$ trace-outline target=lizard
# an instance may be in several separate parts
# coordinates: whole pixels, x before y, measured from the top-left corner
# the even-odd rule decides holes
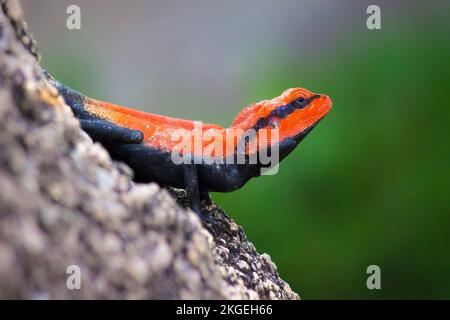
[[[58,91],[79,121],[81,127],[93,140],[101,143],[108,151],[114,159],[125,162],[134,172],[134,180],[138,182],[156,182],[161,185],[185,189],[188,197],[191,209],[204,221],[207,217],[201,212],[200,204],[203,199],[210,200],[208,192],[229,192],[239,189],[252,178],[260,176],[261,170],[268,165],[262,163],[260,154],[262,147],[267,154],[277,152],[279,162],[293,151],[296,147],[326,115],[331,110],[332,102],[328,95],[314,93],[306,89],[297,87],[285,90],[280,96],[251,104],[240,111],[228,129],[218,125],[198,123],[193,121],[149,113],[90,98],[54,79],[48,72],[44,70],[45,77]],[[188,136],[187,142],[196,143],[194,138],[200,139],[200,148],[184,151],[178,148],[179,142],[173,135],[181,131],[181,138]],[[173,157],[174,154],[182,156],[183,162],[177,164]],[[225,147],[216,142],[217,137],[228,142]],[[258,139],[265,139],[265,144],[249,143]],[[244,160],[239,163],[238,158]]]

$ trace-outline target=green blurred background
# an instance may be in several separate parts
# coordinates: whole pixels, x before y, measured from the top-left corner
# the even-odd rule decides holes
[[[450,55],[449,1],[376,1],[381,8],[381,30],[368,30],[365,24],[368,1],[231,1],[226,3],[201,1],[173,2],[126,1],[91,1],[21,0],[32,31],[35,35],[43,57],[42,64],[59,79],[91,96],[152,112],[216,123],[227,126],[242,107],[255,101],[279,95],[286,88],[298,86],[329,95],[333,101],[333,108],[327,117],[281,165],[278,175],[254,179],[239,191],[227,194],[213,194],[213,198],[245,229],[247,235],[259,251],[269,253],[276,264],[280,274],[302,298],[378,299],[383,298],[450,298],[450,204],[449,195],[450,161],[449,143]],[[65,27],[65,8],[70,4],[79,4],[82,11],[82,30],[71,31]],[[373,264],[381,267],[382,290],[368,290],[366,268]]]

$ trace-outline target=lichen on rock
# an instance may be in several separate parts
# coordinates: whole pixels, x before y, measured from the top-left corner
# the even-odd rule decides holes
[[[203,210],[207,211],[218,223],[204,226],[193,212],[185,208],[186,198],[183,190],[165,189],[155,184],[137,184],[132,181],[132,172],[126,165],[112,161],[107,151],[81,131],[77,121],[55,89],[45,82],[38,64],[34,41],[26,29],[18,2],[2,0],[0,17],[0,298],[51,299],[125,298],[150,299],[298,299],[298,295],[280,278],[273,263],[267,254],[260,255],[246,238],[242,229],[215,204],[204,204]],[[67,270],[73,264],[81,269],[81,290],[69,290],[67,286]]]

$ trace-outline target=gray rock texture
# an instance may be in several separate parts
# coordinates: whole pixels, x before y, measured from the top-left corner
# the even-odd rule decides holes
[[[299,298],[278,275],[276,267],[267,254],[258,254],[254,247],[246,238],[242,229],[215,204],[204,204],[204,209],[216,220],[217,224],[204,226],[193,212],[185,208],[184,190],[167,190],[155,184],[137,184],[132,181],[132,171],[124,164],[113,162],[101,145],[94,143],[79,127],[77,120],[53,87],[44,81],[38,62],[36,47],[23,22],[21,9],[17,1],[1,0],[0,21],[0,298],[39,299],[293,299]],[[73,290],[67,288],[67,268],[72,265],[79,266],[81,273],[81,288]]]

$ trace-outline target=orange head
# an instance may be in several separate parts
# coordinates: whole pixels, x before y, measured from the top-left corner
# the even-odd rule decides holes
[[[292,88],[285,91],[279,96],[270,100],[264,100],[246,108],[237,116],[231,127],[246,129],[254,129],[257,131],[261,129],[278,129],[279,133],[279,141],[281,142],[286,139],[291,138],[295,140],[300,140],[330,111],[332,104],[331,100],[328,96],[314,93],[302,88]]]
[[[259,120],[262,125],[266,125],[272,128],[278,128],[281,142],[284,138],[295,137],[303,133],[307,133],[330,111],[332,104],[331,100],[328,96],[317,94],[302,88],[293,88],[287,90],[280,96],[269,101],[260,110],[261,114],[265,120]]]

